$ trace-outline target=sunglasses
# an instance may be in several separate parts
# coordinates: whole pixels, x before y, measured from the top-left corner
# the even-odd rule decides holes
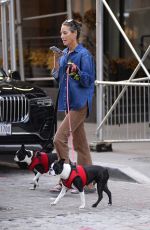
[[[73,19],[68,19],[64,21],[67,23],[73,22]]]

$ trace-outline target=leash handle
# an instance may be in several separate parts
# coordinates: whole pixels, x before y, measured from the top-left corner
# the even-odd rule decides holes
[[[72,156],[72,161],[74,162],[75,151],[74,148],[73,141],[73,137],[71,123],[70,111],[69,102],[69,70],[70,66],[69,65],[66,72],[67,74],[67,78],[66,85],[67,83],[66,89],[67,105],[68,115],[69,125],[69,129],[71,141]]]

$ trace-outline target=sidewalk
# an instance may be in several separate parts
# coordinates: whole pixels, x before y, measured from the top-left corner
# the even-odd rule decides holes
[[[141,143],[112,143],[112,150],[114,151],[108,152],[91,152],[93,161],[93,163],[100,164],[105,166],[109,168],[111,176],[119,179],[124,180],[141,183],[150,183],[150,142],[143,142]],[[87,123],[85,124],[86,132],[89,144],[94,141],[96,141],[96,124],[94,123]]]
[[[150,147],[150,143],[143,143],[119,144],[112,144],[113,152],[91,152],[93,161],[93,163],[107,166],[110,171],[110,178],[108,185],[112,193],[113,206],[108,206],[108,198],[104,192],[104,198],[100,203],[97,208],[92,208],[91,205],[97,200],[97,194],[86,194],[86,206],[84,210],[79,210],[80,200],[80,196],[71,194],[69,191],[63,199],[55,206],[50,207],[50,203],[55,199],[58,194],[49,193],[49,189],[58,183],[59,177],[51,177],[48,173],[43,175],[40,179],[39,187],[34,191],[28,189],[33,178],[33,173],[26,170],[20,170],[15,168],[16,164],[12,162],[13,156],[12,154],[7,164],[13,167],[8,167],[0,165],[0,191],[2,195],[0,197],[0,225],[2,230],[10,229],[13,230],[30,230],[43,230],[52,229],[59,230],[63,228],[63,230],[146,230],[150,230],[150,223],[149,219],[150,215],[150,169],[150,156],[149,151]],[[85,124],[89,143],[95,140],[95,136],[96,124],[87,123]],[[70,150],[70,157],[72,157],[72,153]],[[1,157],[1,161],[5,160]]]
[[[97,164],[102,165],[108,167],[108,168],[110,172],[110,177],[121,180],[126,181],[150,184],[150,142],[144,142],[142,143],[112,143],[112,150],[114,151],[108,152],[97,152],[91,151],[92,159],[94,164]],[[88,140],[89,144],[90,144],[94,141],[96,141],[96,123],[85,123],[85,127]],[[7,164],[7,165],[12,167],[16,167],[16,165],[13,161],[13,155],[7,155],[7,163],[5,159],[5,154],[0,153],[0,165],[4,165]],[[72,151],[70,148],[70,159],[72,159]]]
[[[113,203],[112,206],[108,206],[108,199],[105,193],[103,199],[100,203],[97,208],[92,208],[91,206],[97,199],[97,194],[85,194],[86,202],[86,206],[84,210],[79,210],[80,200],[79,194],[74,195],[69,192],[66,195],[56,206],[50,206],[50,203],[55,199],[58,194],[53,194],[49,192],[49,189],[53,187],[58,181],[59,177],[53,177],[45,173],[40,179],[39,187],[35,190],[29,190],[30,185],[33,175],[27,171],[14,169],[2,169],[0,166],[0,191],[2,195],[0,197],[0,222],[1,230],[30,230],[28,229],[37,230],[45,230],[50,229],[61,230],[59,229],[68,230],[143,230],[150,230],[150,223],[149,219],[150,215],[150,186],[147,184],[129,183],[129,182],[109,180],[108,185],[112,193],[112,199]]]

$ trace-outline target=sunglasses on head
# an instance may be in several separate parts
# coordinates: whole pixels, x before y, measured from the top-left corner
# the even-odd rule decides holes
[[[68,23],[73,22],[73,19],[68,19],[64,21]]]

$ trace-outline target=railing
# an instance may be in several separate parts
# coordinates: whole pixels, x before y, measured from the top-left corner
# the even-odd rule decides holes
[[[119,142],[144,141],[150,141],[150,82],[149,80],[143,83],[119,82],[98,82],[102,85],[103,97],[103,112],[104,118],[122,91],[126,85],[126,90],[116,105],[104,121],[100,128],[102,128],[102,135],[104,141]]]
[[[97,80],[95,81],[97,89],[97,142],[110,141],[110,142],[137,141],[149,141],[150,139],[149,124],[150,118],[149,99],[149,83],[134,83],[134,78],[140,67],[141,67],[144,72],[146,78],[137,80],[140,82],[144,80],[150,81],[150,74],[144,62],[150,51],[150,44],[141,59],[119,23],[116,17],[109,6],[106,0],[99,1],[97,0],[97,12],[101,12],[101,18],[97,17],[97,28],[101,33],[97,33]],[[131,50],[138,62],[137,66],[129,78],[127,82],[110,82],[102,81],[104,73],[102,71],[103,50],[101,49],[102,39],[103,38],[99,39],[99,34],[102,34],[102,18],[102,5],[99,3],[103,3],[109,14]]]

